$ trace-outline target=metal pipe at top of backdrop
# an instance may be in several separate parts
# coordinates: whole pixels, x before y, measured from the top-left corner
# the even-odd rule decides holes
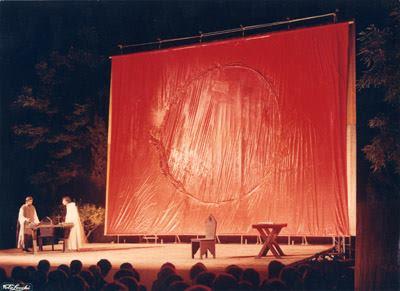
[[[326,18],[332,17],[332,22],[335,23],[337,22],[337,14],[339,10],[336,8],[335,12],[319,15],[312,16],[301,18],[291,19],[287,18],[286,20],[263,24],[252,25],[246,26],[240,25],[240,28],[235,28],[217,31],[212,32],[204,33],[200,30],[198,35],[184,37],[165,39],[157,38],[157,41],[147,42],[143,43],[135,44],[124,45],[120,44],[117,46],[120,50],[121,55],[124,49],[131,48],[136,48],[154,45],[158,45],[159,50],[163,44],[178,42],[194,40],[199,40],[200,43],[206,38],[216,36],[220,36],[228,34],[236,33],[240,32],[244,37],[246,31],[256,30],[269,28],[277,26],[286,25],[290,28],[290,24],[295,24],[301,22]]]

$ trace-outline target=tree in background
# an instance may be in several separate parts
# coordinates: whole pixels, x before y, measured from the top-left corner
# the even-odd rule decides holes
[[[84,230],[85,235],[88,242],[92,233],[100,226],[104,225],[105,217],[105,211],[104,207],[98,206],[94,204],[90,203],[83,203],[85,204],[78,203],[78,208],[79,214]],[[56,224],[64,221],[66,213],[66,209],[65,206],[60,204],[61,205],[56,206],[53,211],[50,217],[55,225]]]
[[[358,88],[362,90],[372,88],[370,87],[383,89],[379,95],[379,99],[382,95],[385,103],[385,111],[372,118],[369,122],[369,127],[375,130],[376,134],[371,143],[362,148],[366,157],[370,162],[373,173],[383,176],[388,179],[380,182],[390,182],[384,185],[393,193],[400,194],[400,186],[394,182],[400,179],[400,80],[400,8],[398,7],[393,10],[389,24],[386,28],[380,29],[372,25],[368,26],[360,35],[359,39],[361,47],[359,53],[360,58],[366,68],[358,82]]]
[[[374,25],[368,26],[359,36],[359,56],[364,68],[357,85],[361,92],[372,94],[381,110],[376,116],[369,120],[368,126],[373,132],[373,138],[362,150],[371,167],[368,183],[365,193],[358,193],[358,218],[356,252],[356,288],[360,290],[397,290],[399,282],[399,240],[400,230],[399,225],[400,217],[399,213],[400,205],[400,77],[400,9],[399,2],[396,2],[385,27],[380,29]]]
[[[100,226],[104,224],[105,216],[105,209],[102,207],[97,206],[94,204],[87,203],[80,206],[79,207],[79,212],[82,223],[83,224],[84,230],[87,240],[89,240],[90,236],[92,233],[94,231]]]
[[[89,181],[101,192],[105,191],[107,132],[105,118],[105,105],[108,95],[108,63],[107,58],[98,54],[95,49],[96,45],[96,33],[93,29],[85,28],[79,34],[80,40],[76,41],[82,48],[76,48],[72,46],[64,53],[54,51],[46,58],[40,61],[35,67],[37,78],[36,83],[25,86],[12,105],[17,117],[17,121],[13,128],[13,132],[18,138],[20,144],[34,156],[35,165],[33,170],[30,174],[30,182],[40,188],[46,188],[46,192],[53,194],[63,185],[77,183],[77,181]]]

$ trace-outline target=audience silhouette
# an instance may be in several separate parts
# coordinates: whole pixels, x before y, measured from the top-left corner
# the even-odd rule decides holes
[[[151,287],[151,291],[182,291],[187,290],[191,291],[226,290],[354,290],[354,269],[344,262],[331,260],[315,260],[303,263],[287,266],[276,260],[269,262],[264,275],[252,268],[244,269],[237,265],[228,265],[223,272],[210,272],[203,263],[196,263],[189,270],[189,281],[185,281],[174,264],[167,262],[161,266]],[[96,265],[92,265],[87,268],[83,268],[83,263],[78,260],[71,261],[70,265],[63,264],[51,267],[49,260],[40,260],[36,267],[31,266],[25,267],[13,266],[9,278],[4,268],[0,267],[0,282],[21,283],[28,283],[32,285],[34,290],[45,291],[87,291],[132,290],[147,291],[146,287],[141,282],[140,272],[129,262],[122,263],[117,270],[113,270],[112,280],[107,279],[112,267],[111,262],[105,259],[100,259]],[[262,282],[261,278],[266,278]]]

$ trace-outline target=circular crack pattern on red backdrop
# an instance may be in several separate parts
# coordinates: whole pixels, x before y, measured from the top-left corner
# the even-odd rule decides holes
[[[174,102],[170,104],[158,133],[159,139],[160,163],[162,171],[179,191],[199,201],[207,203],[217,203],[235,201],[249,195],[271,178],[276,162],[277,140],[280,134],[280,119],[279,108],[269,82],[261,73],[251,68],[239,65],[227,65],[213,68],[186,83],[174,98]]]

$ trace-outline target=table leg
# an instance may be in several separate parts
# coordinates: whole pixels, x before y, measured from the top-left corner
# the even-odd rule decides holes
[[[276,234],[272,231],[269,236],[268,245],[271,251],[275,257],[279,258],[280,256],[279,252],[275,249],[275,244]]]
[[[277,242],[273,242],[273,244],[275,248],[279,254],[280,256],[284,256],[285,255],[283,251]]]
[[[68,239],[64,239],[63,248],[63,252],[66,252],[67,247],[68,243]]]
[[[267,227],[265,230],[266,235],[267,233],[267,238],[266,242],[268,246],[268,249],[270,249],[274,256],[277,256],[277,253],[274,247],[273,243],[275,239],[275,234],[273,230],[271,232]],[[266,253],[265,256],[267,255]]]
[[[200,247],[200,242],[191,242],[192,252],[192,259],[194,259],[194,257]]]
[[[279,258],[285,254],[283,252],[276,240],[278,235],[280,231],[280,229],[276,230],[274,229],[270,230],[267,228],[257,228],[261,236],[264,240],[264,243],[258,255],[257,254],[257,258],[260,258],[264,256],[267,256],[268,251],[270,250],[273,255],[277,258]]]
[[[276,253],[275,256],[277,257],[284,256],[284,254],[277,241],[276,241],[279,234],[281,230],[282,229],[273,229],[271,233],[272,238],[271,243],[271,248],[273,248]]]
[[[269,249],[268,245],[265,243],[264,243],[258,255],[257,254],[257,258],[262,258],[260,257],[266,256],[267,252],[268,254]]]
[[[269,240],[268,233],[266,233],[264,229],[258,229],[259,232],[262,239],[264,239],[264,242],[262,247],[258,255],[257,254],[257,258],[262,258],[260,257],[266,256],[269,250],[269,246],[268,242]]]
[[[32,230],[32,238],[33,254],[36,254],[38,250],[37,241],[37,239],[36,230],[32,229],[31,232]]]
[[[37,239],[38,247],[39,251],[43,251],[43,239],[42,238],[38,236]]]

